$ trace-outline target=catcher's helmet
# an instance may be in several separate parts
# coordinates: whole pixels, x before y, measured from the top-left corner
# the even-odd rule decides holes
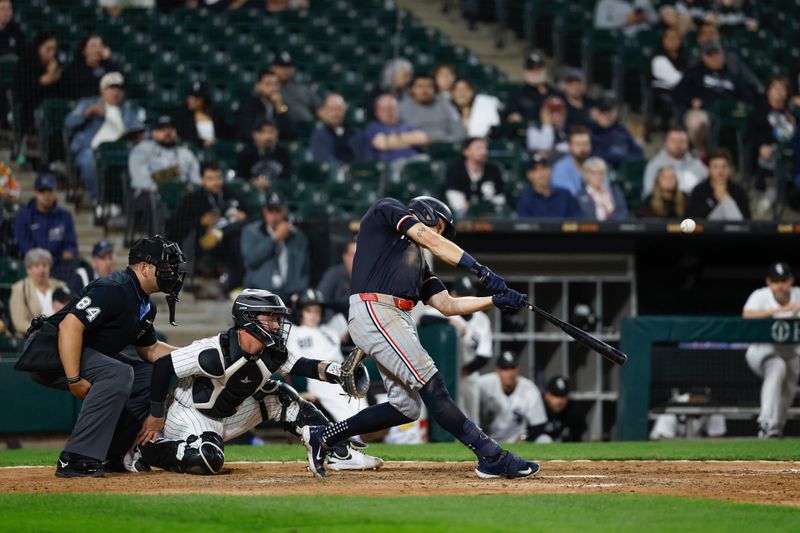
[[[450,239],[455,235],[454,218],[451,210],[445,203],[431,196],[420,196],[412,199],[408,206],[411,211],[415,214],[420,222],[430,227],[436,227],[440,219],[445,220],[445,228],[442,234],[445,238]]]
[[[265,347],[274,347],[280,350],[284,349],[292,325],[287,319],[291,312],[279,296],[269,291],[261,289],[246,289],[235,299],[232,309],[232,314],[235,328],[243,329],[264,343]],[[258,317],[265,314],[272,315],[270,323],[275,320],[278,325],[274,328],[267,327]]]

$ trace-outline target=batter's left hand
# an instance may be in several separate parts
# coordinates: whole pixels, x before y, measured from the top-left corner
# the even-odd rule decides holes
[[[476,275],[484,286],[493,294],[503,293],[508,290],[508,288],[504,279],[485,266],[481,266]]]
[[[146,442],[150,442],[155,441],[163,430],[165,422],[165,417],[157,417],[149,416],[142,425],[142,427],[137,437],[136,444],[142,444]]]
[[[515,311],[521,308],[524,304],[525,300],[527,300],[527,294],[523,294],[513,289],[509,289],[502,293],[495,294],[492,298],[492,303],[502,311]]]

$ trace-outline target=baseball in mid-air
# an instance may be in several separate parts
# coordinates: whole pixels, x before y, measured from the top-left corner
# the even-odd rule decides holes
[[[693,219],[687,218],[682,221],[680,225],[681,231],[686,234],[693,233],[696,228],[696,224]]]

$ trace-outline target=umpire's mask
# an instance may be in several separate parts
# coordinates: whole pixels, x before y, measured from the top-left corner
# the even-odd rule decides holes
[[[175,305],[179,300],[178,296],[182,287],[186,273],[181,267],[186,261],[183,253],[177,243],[170,241],[159,235],[141,239],[135,242],[131,248],[129,256],[129,264],[135,264],[141,262],[146,262],[152,264],[156,267],[156,277],[158,285],[160,291],[165,293],[169,311],[169,320],[173,326],[177,325],[175,321]]]

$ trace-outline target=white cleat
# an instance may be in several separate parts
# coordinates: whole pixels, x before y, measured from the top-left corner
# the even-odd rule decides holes
[[[336,451],[332,450],[328,458],[328,469],[333,471],[356,470],[375,470],[380,468],[385,464],[383,460],[377,457],[371,456],[357,450],[346,447],[346,456],[340,456]]]

